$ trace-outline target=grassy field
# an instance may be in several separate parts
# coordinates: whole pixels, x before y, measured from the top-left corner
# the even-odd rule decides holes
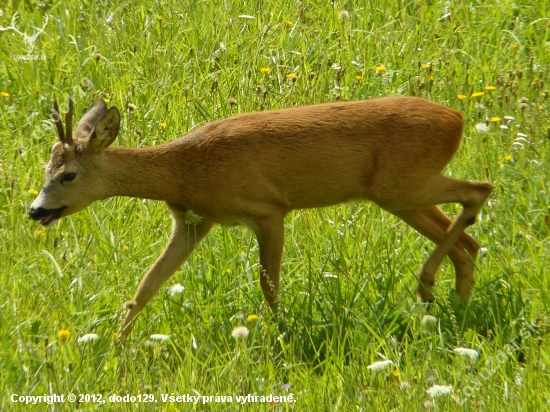
[[[417,410],[544,410],[550,406],[550,104],[548,93],[550,54],[550,4],[545,0],[453,1],[209,1],[112,2],[104,0],[26,2],[10,0],[1,2],[0,31],[0,375],[3,410],[164,410],[238,410],[237,396],[292,395],[285,403],[251,398],[244,410],[348,411]],[[243,112],[388,95],[416,95],[462,110],[466,119],[462,146],[445,173],[459,179],[488,180],[496,186],[476,225],[469,229],[484,249],[477,263],[477,281],[469,307],[462,311],[453,297],[454,269],[447,259],[438,274],[436,303],[429,308],[417,300],[415,273],[435,246],[405,224],[372,204],[360,203],[291,213],[287,218],[279,325],[271,322],[259,285],[258,247],[252,233],[241,227],[216,227],[139,317],[129,344],[120,348],[115,337],[125,313],[122,303],[132,297],[141,278],[166,244],[172,222],[163,203],[124,198],[104,200],[46,230],[27,218],[28,208],[44,181],[43,168],[56,137],[49,116],[53,94],[64,101],[70,93],[76,101],[77,119],[99,95],[122,111],[123,122],[117,144],[130,147],[149,146],[175,139],[207,122]],[[24,405],[20,396],[65,395],[65,403]],[[233,339],[231,331],[242,324],[251,331],[247,339]],[[203,396],[196,405],[183,402],[186,395]],[[452,216],[461,209],[456,204],[443,207]],[[95,341],[78,342],[85,334],[97,334]],[[15,25],[21,33],[8,29],[16,12]],[[185,289],[180,293],[170,293],[177,283]],[[136,397],[134,404],[121,398],[128,394]],[[77,403],[66,401],[69,394],[77,395]],[[30,38],[47,21],[43,32]]]

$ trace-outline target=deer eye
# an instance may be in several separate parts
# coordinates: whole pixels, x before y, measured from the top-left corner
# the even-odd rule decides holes
[[[76,173],[68,173],[64,175],[62,179],[62,182],[68,182],[72,181],[76,177]]]

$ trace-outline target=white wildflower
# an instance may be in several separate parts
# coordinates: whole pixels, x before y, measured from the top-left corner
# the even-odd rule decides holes
[[[473,360],[477,359],[478,355],[479,355],[477,351],[472,349],[464,348],[456,348],[455,347],[454,352],[462,356],[467,357]],[[486,253],[487,248],[484,248]]]
[[[489,132],[489,128],[487,124],[485,123],[479,123],[475,125],[475,128],[478,133],[487,133]]]
[[[174,296],[180,294],[184,291],[184,287],[180,284],[175,284],[168,289],[168,292],[170,296]]]
[[[451,386],[437,385],[433,385],[432,387],[427,390],[428,395],[429,395],[433,398],[441,396],[450,394],[452,391],[453,387]]]
[[[234,328],[231,334],[233,338],[237,339],[245,339],[248,337],[249,333],[249,329],[245,326],[239,326],[235,328]]]
[[[151,340],[161,341],[165,341],[169,340],[169,336],[162,334],[152,334],[150,337]]]
[[[517,386],[522,386],[523,381],[520,373],[517,373],[515,376],[514,381]]]
[[[328,278],[337,279],[338,277],[339,276],[332,274],[334,273],[327,272],[323,273],[323,275],[324,278]]]
[[[385,369],[389,366],[394,364],[394,362],[390,360],[385,360],[383,361],[377,361],[373,363],[367,367],[368,370],[372,370],[376,372],[381,371]]]
[[[516,134],[518,135],[516,136],[524,138],[528,137],[529,136],[521,132],[520,132]]]
[[[412,387],[411,386],[408,381],[402,381],[400,384],[401,391],[402,390],[408,390]]]
[[[347,10],[343,10],[339,12],[341,13],[339,14],[341,19],[349,19],[350,15],[350,14]]]
[[[510,128],[506,125],[500,125],[500,127],[499,125],[500,129],[504,130],[508,130]]]
[[[429,315],[424,315],[421,321],[421,328],[424,333],[427,333],[435,331],[437,327],[437,322],[438,322],[436,317]]]
[[[488,253],[488,248],[484,247],[482,248],[480,248],[479,252],[481,257],[482,256],[483,256]],[[455,351],[456,353],[456,348]],[[457,349],[459,349],[458,347]]]
[[[512,116],[504,116],[504,119],[507,120],[512,121],[516,119]]]
[[[96,334],[94,333],[90,333],[82,336],[77,340],[77,343],[86,343],[91,342],[98,339],[100,337]]]

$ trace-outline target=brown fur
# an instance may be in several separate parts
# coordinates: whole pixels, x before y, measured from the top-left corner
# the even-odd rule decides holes
[[[388,97],[364,101],[325,104],[273,111],[243,114],[208,124],[182,138],[159,146],[136,149],[109,146],[118,132],[119,116],[114,108],[107,111],[103,101],[94,104],[76,129],[74,145],[56,145],[48,171],[48,181],[39,206],[52,209],[67,205],[63,216],[76,212],[96,200],[114,196],[129,196],[166,201],[173,214],[175,225],[169,245],[141,283],[125,323],[125,334],[129,333],[135,317],[166,280],[173,274],[214,223],[243,223],[255,231],[260,245],[261,283],[265,298],[274,309],[279,286],[279,272],[283,243],[284,216],[291,210],[331,205],[354,199],[367,199],[400,217],[439,246],[420,271],[419,294],[429,301],[436,271],[445,255],[449,255],[455,266],[458,292],[467,303],[473,281],[474,260],[479,248],[476,241],[464,232],[492,190],[488,182],[464,182],[443,177],[440,173],[458,149],[462,133],[462,116],[460,112],[422,99],[406,97]],[[448,202],[460,202],[465,208],[453,224],[435,205]],[[190,231],[184,216],[190,209],[203,221]],[[60,182],[62,175],[73,171],[78,177],[69,184]]]

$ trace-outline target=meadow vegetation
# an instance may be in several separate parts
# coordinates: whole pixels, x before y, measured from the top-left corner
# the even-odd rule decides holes
[[[550,182],[550,102],[548,95],[550,52],[550,3],[544,0],[460,1],[308,1],[215,1],[171,0],[132,2],[47,0],[39,3],[8,0],[1,3],[0,29],[9,27],[17,11],[16,25],[29,35],[49,21],[32,44],[14,30],[0,31],[0,341],[2,410],[237,410],[237,401],[193,405],[161,399],[161,395],[292,395],[295,402],[249,403],[244,410],[466,410],[545,410],[550,404]],[[121,348],[115,337],[125,313],[122,303],[132,297],[143,274],[160,253],[169,236],[171,220],[163,203],[122,197],[102,201],[46,230],[27,218],[28,208],[43,183],[43,168],[56,137],[49,115],[53,94],[65,103],[69,94],[75,99],[77,118],[100,96],[121,110],[123,119],[117,145],[142,148],[178,138],[207,122],[243,112],[390,95],[416,95],[461,110],[465,118],[463,144],[444,174],[461,179],[490,180],[496,188],[470,232],[483,247],[476,269],[477,282],[467,309],[461,308],[452,292],[455,272],[447,259],[438,274],[436,303],[429,307],[417,300],[415,273],[435,246],[404,223],[372,204],[358,202],[317,210],[296,211],[287,216],[279,321],[272,323],[259,286],[258,248],[253,234],[242,227],[216,227],[138,318],[131,341]],[[80,402],[26,407],[11,400],[12,394],[36,395],[65,394],[154,395],[157,403]],[[250,333],[238,340],[231,335],[236,326],[246,326]],[[461,207],[445,204],[444,210],[453,217]]]

